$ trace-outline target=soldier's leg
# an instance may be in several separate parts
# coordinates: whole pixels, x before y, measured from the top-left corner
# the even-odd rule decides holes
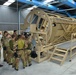
[[[10,51],[6,50],[6,57],[5,57],[7,64],[8,62],[9,56],[9,52]]]
[[[8,54],[8,59],[9,57],[8,62],[10,66],[12,63],[13,52],[10,50]]]
[[[31,50],[27,50],[27,54],[28,56],[27,57],[29,66],[33,65],[31,63],[31,55],[30,57]]]
[[[16,58],[15,61],[15,70],[17,70],[18,72],[19,66],[19,58]]]
[[[29,56],[28,59],[29,66],[31,66],[32,65],[31,60],[31,56]]]
[[[8,64],[10,64],[11,56],[10,48],[8,46],[7,51],[7,60]]]
[[[27,67],[26,66],[25,55],[24,51],[21,51],[21,57],[23,64],[23,68]]]
[[[9,65],[10,61],[10,49],[11,48],[7,47],[6,53],[6,55],[7,53],[6,60]]]
[[[10,61],[13,65],[13,61],[14,55],[13,56],[14,52],[12,50],[11,52],[10,56],[11,54]]]
[[[16,51],[15,58],[15,70],[17,70],[18,72],[19,66],[19,60],[21,56],[21,52],[19,50],[17,53]]]
[[[25,51],[25,57],[26,67],[28,64],[27,55],[27,51]]]
[[[16,60],[14,56],[12,59],[12,68],[15,68],[16,63],[15,65],[15,60]]]
[[[4,61],[6,61],[6,55],[7,55],[5,50],[3,50],[3,53]]]
[[[12,57],[11,61],[12,63],[12,67],[15,68],[15,61],[16,59],[14,55],[14,53],[16,52],[12,51]]]

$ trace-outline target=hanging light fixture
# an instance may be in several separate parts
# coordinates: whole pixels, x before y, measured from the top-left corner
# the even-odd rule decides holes
[[[3,4],[3,5],[8,6],[15,2],[15,0],[8,0],[8,1]]]
[[[45,4],[49,3],[50,2],[55,1],[53,0],[45,0],[44,3]]]
[[[33,5],[35,6],[33,6],[29,8],[27,8],[27,10],[31,10],[35,8],[37,8],[37,6]]]

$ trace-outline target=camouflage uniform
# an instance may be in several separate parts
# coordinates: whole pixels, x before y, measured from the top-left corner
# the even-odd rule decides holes
[[[10,64],[11,62],[10,61],[11,57],[10,59],[11,55],[11,52],[9,44],[9,38],[7,38],[5,42],[6,44],[6,49],[7,47],[6,54],[7,54],[6,59],[7,63]]]
[[[18,56],[18,58],[16,58],[15,65],[15,69],[18,70],[19,66],[19,58],[21,58],[23,63],[23,68],[25,68],[26,67],[25,56],[24,50],[25,42],[23,39],[18,39],[17,42],[18,48],[17,52]]]
[[[17,59],[19,59],[13,54],[17,53],[16,48],[17,50],[17,42],[15,41],[13,41],[13,48],[12,53],[13,51],[12,62],[12,67],[15,68]]]
[[[7,62],[8,58],[7,57],[8,55],[7,56],[8,52],[7,50],[9,49],[9,39],[4,36],[2,39],[3,41],[3,50],[4,58]]]
[[[10,51],[9,50],[10,55],[9,53],[10,56],[8,60],[9,62],[9,64],[13,64],[15,60],[14,55],[14,49],[15,41],[11,40],[9,41]]]
[[[31,51],[31,39],[29,38],[27,39],[25,40],[27,41],[25,41],[27,45],[27,47],[25,51],[25,55],[27,55],[25,57],[26,61],[29,66],[31,65],[31,55],[30,57]]]
[[[26,57],[25,55],[25,57],[26,61],[29,66],[31,65],[31,56],[30,55],[31,51],[28,47],[25,52]]]

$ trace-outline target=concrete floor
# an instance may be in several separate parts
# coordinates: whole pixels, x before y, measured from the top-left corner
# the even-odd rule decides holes
[[[75,55],[71,62],[69,62],[68,58],[62,66],[60,66],[57,62],[53,62],[45,61],[41,63],[39,63],[39,64],[32,61],[32,66],[31,67],[27,67],[24,69],[22,69],[22,63],[20,62],[19,66],[20,64],[19,69],[19,71],[15,71],[12,67],[13,66],[10,66],[6,63],[4,61],[3,66],[4,67],[0,67],[0,75],[76,75],[76,57]]]

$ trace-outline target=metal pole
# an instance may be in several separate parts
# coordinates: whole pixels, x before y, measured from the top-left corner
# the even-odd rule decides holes
[[[0,22],[0,24],[8,25],[12,24],[13,25],[18,25],[18,23],[14,23],[8,22]],[[23,24],[25,23],[20,23]]]
[[[19,12],[19,35],[20,33],[20,17],[21,19],[20,14],[20,9]]]
[[[18,4],[18,0],[17,1],[17,7],[18,19],[18,34],[20,34],[19,25],[19,11]]]

